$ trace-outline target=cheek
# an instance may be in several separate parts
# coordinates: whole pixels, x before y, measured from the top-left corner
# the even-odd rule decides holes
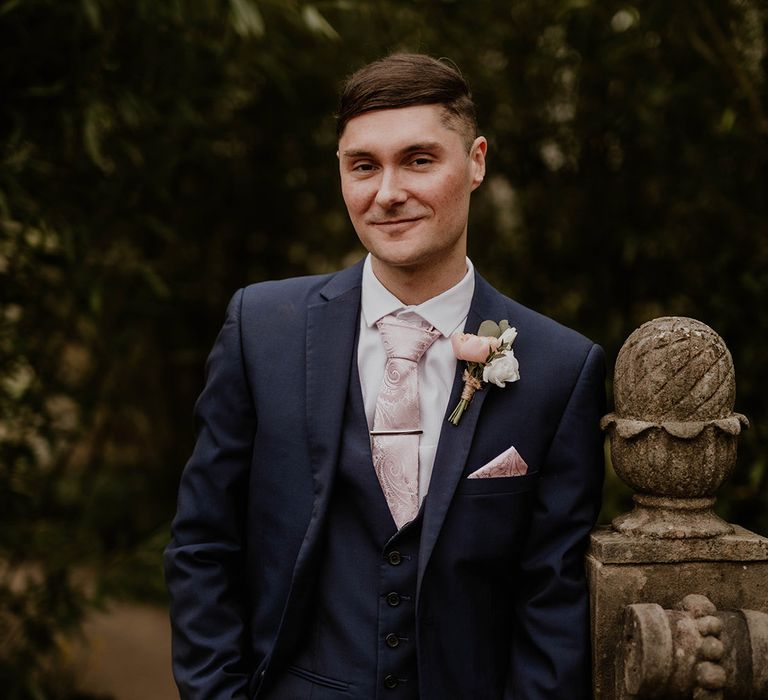
[[[467,189],[465,180],[458,176],[454,176],[442,182],[442,186],[434,192],[433,200],[436,206],[447,215],[452,217],[458,212],[463,212],[466,205],[465,203],[469,195]]]
[[[370,195],[367,188],[363,187],[357,184],[342,186],[342,196],[346,206],[351,216],[359,215],[365,212],[368,207],[368,203],[370,200]]]

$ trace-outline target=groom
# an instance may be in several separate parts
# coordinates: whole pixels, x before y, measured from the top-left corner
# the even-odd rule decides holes
[[[484,179],[487,141],[478,134],[468,86],[453,65],[421,55],[397,54],[365,66],[346,81],[338,119],[338,155],[342,192],[354,230],[370,254],[359,264],[335,274],[255,284],[236,293],[208,362],[206,385],[196,407],[198,441],[182,476],[177,513],[164,559],[172,603],[174,673],[183,699],[327,700],[358,699],[571,700],[590,697],[588,603],[583,564],[586,539],[598,513],[603,465],[599,419],[604,407],[603,351],[587,339],[501,295],[478,275],[466,255],[469,197]],[[509,321],[504,343],[456,336],[457,348],[485,342],[483,354],[496,348],[511,369],[499,384],[482,384],[455,425],[447,419],[462,397],[464,362],[455,357],[450,336],[463,331],[475,334],[483,320]]]

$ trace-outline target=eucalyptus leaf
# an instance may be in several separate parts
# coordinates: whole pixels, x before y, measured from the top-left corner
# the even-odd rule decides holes
[[[510,325],[507,319],[504,319],[499,322],[500,334],[505,332],[509,327],[510,329]]]
[[[478,331],[478,335],[488,337],[494,337],[498,338],[502,332],[498,324],[491,320],[484,320],[480,325]]]

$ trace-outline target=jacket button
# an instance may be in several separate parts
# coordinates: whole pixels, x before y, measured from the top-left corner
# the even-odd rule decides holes
[[[398,593],[394,592],[390,592],[386,597],[386,600],[389,606],[393,607],[397,607],[400,603],[401,599]]]
[[[396,648],[400,644],[400,640],[398,636],[394,633],[390,633],[385,636],[385,641],[388,647],[392,648]]]
[[[400,564],[402,560],[402,557],[399,551],[395,550],[388,553],[387,559],[391,565],[396,566]]]
[[[385,687],[389,689],[393,689],[397,687],[399,683],[397,678],[393,675],[390,674],[384,677],[384,683]]]

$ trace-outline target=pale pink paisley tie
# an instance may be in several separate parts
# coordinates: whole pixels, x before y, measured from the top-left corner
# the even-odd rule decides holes
[[[421,433],[418,388],[418,361],[440,334],[425,322],[420,325],[403,321],[393,316],[386,316],[376,323],[388,358],[375,410],[371,440],[373,464],[394,521],[398,529],[417,516],[419,506],[418,475],[419,437]]]

